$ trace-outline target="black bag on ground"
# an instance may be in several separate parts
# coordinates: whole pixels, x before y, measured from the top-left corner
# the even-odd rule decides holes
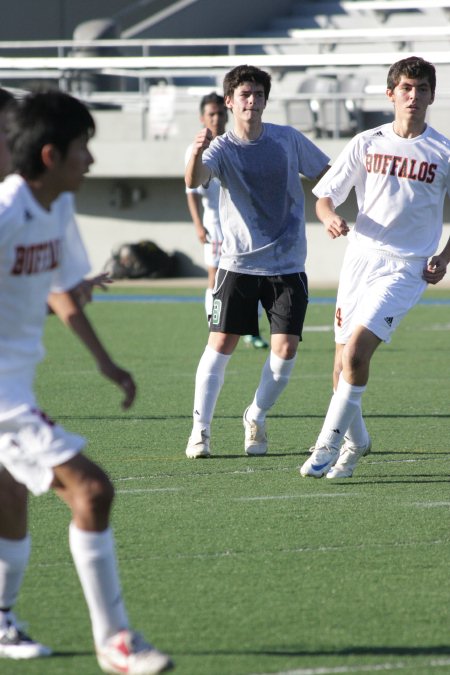
[[[153,242],[148,240],[144,240],[134,244],[123,244],[113,251],[111,258],[107,262],[104,269],[114,279],[158,278],[171,277],[175,275],[175,260],[174,256],[168,254]]]

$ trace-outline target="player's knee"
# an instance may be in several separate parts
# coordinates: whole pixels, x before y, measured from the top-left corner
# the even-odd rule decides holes
[[[354,375],[358,373],[362,370],[367,370],[367,360],[363,353],[357,350],[351,350],[346,353],[344,361],[344,370]]]
[[[79,494],[78,502],[83,510],[94,517],[102,517],[109,514],[114,497],[114,489],[112,484],[106,475],[100,475],[90,478],[84,482],[82,489]]]

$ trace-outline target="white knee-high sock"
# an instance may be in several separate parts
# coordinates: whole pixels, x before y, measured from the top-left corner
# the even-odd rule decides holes
[[[69,542],[71,552],[89,610],[95,645],[100,645],[121,630],[128,628],[128,620],[122,597],[117,567],[113,534],[110,528],[102,532],[90,532],[79,529],[72,521],[69,530]]]
[[[365,422],[362,413],[362,409],[360,409],[358,413],[356,413],[349,426],[345,434],[345,438],[349,441],[352,446],[361,447],[366,446],[369,440],[369,436]]]
[[[316,448],[325,445],[331,448],[340,448],[341,444],[348,429],[351,425],[356,416],[361,416],[361,398],[367,386],[354,386],[346,382],[341,373],[337,388],[330,402],[323,426],[316,443]]]
[[[205,292],[205,309],[207,320],[209,320],[209,318],[212,314],[213,300],[213,289],[209,288],[207,288]]]
[[[279,357],[271,351],[267,358],[262,370],[260,381],[253,400],[247,412],[247,418],[257,421],[263,421],[267,413],[274,404],[288,383],[291,373],[296,361],[297,355],[292,359],[286,360]]]
[[[224,380],[225,370],[231,355],[225,355],[217,352],[207,345],[198,365],[195,383],[194,408],[193,418],[194,422],[194,428],[205,428],[209,431],[218,397],[220,393]]]
[[[366,425],[364,419],[362,415],[362,409],[355,416],[351,422],[345,434],[346,440],[347,438],[352,446],[361,447],[366,446],[369,440],[369,436]]]
[[[15,604],[17,599],[29,558],[31,549],[31,539],[29,535],[20,540],[15,540],[0,538],[0,609],[7,609],[12,608]]]

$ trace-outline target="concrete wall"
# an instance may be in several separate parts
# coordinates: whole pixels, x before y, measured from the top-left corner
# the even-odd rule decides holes
[[[126,200],[122,205],[118,201],[121,196],[117,191],[118,182],[113,179],[88,179],[77,196],[78,217],[82,234],[90,255],[94,272],[101,271],[113,249],[123,243],[132,243],[144,239],[153,241],[170,254],[175,254],[179,265],[178,276],[189,276],[206,277],[203,259],[203,250],[195,235],[186,204],[183,178],[138,179],[129,182],[129,189],[124,196]],[[315,199],[311,193],[311,183],[304,181],[308,246],[307,271],[311,287],[336,287],[346,243],[346,239],[331,240],[315,217]],[[339,211],[351,224],[354,220],[357,205],[353,197]],[[445,214],[444,242],[450,235],[450,206],[447,199]]]

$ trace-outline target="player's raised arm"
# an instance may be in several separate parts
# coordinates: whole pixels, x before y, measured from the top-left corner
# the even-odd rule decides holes
[[[207,128],[203,128],[197,135],[193,143],[191,156],[186,166],[185,175],[185,183],[188,188],[193,188],[197,187],[201,184],[206,184],[209,180],[211,175],[211,171],[207,166],[203,164],[202,159],[203,151],[208,148],[212,139],[212,132]]]

